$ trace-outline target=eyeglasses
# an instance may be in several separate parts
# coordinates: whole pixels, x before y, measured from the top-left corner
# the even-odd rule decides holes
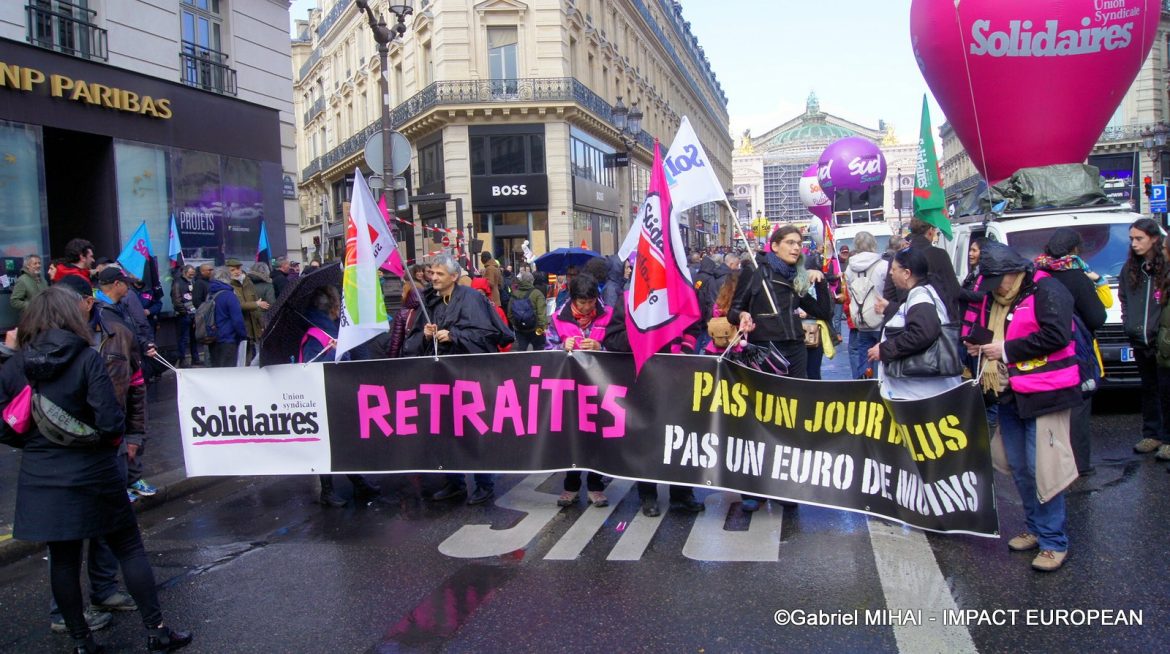
[[[794,246],[801,246],[803,241],[789,239],[785,239],[780,242],[781,245]]]

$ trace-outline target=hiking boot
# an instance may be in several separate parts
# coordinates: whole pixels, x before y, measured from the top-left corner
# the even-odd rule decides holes
[[[1067,551],[1041,550],[1032,562],[1032,566],[1035,570],[1047,572],[1057,571],[1062,566],[1064,561],[1067,556]]]
[[[557,501],[557,506],[562,507],[566,507],[571,506],[577,502],[578,492],[570,491],[567,490],[562,492]]]
[[[1155,459],[1162,461],[1170,461],[1170,444],[1162,444],[1157,450],[1155,454]]]
[[[176,631],[168,627],[161,625],[159,627],[148,630],[148,637],[147,644],[149,652],[171,652],[182,648],[191,643],[193,639],[193,634],[189,632]]]
[[[1035,549],[1039,547],[1038,538],[1037,536],[1027,532],[1023,532],[1009,540],[1008,544],[1009,550],[1020,552]]]
[[[105,599],[99,602],[96,601],[92,603],[92,608],[101,611],[136,611],[138,607],[134,599],[127,592],[117,591]]]
[[[148,483],[144,479],[140,479],[127,487],[132,491],[139,496],[148,497],[153,496],[157,493],[158,489]]]
[[[86,608],[84,615],[88,626],[91,631],[95,631],[100,630],[108,626],[112,621],[112,615],[108,613],[100,611],[91,606]],[[50,627],[52,632],[57,633],[67,633],[68,629],[61,614],[51,617]]]
[[[1157,450],[1164,445],[1161,440],[1150,438],[1142,438],[1133,448],[1136,453],[1146,454]]]
[[[648,517],[657,517],[661,515],[661,511],[656,498],[647,498],[642,500],[641,505],[641,510],[644,515]]]
[[[494,488],[477,487],[467,500],[467,505],[478,505],[489,501],[494,495]]]
[[[588,491],[587,495],[589,503],[597,507],[605,507],[609,505],[608,499],[602,491]]]
[[[327,507],[340,508],[346,506],[346,500],[335,493],[332,483],[329,481],[321,483],[321,491],[319,499],[320,504]]]
[[[678,499],[672,499],[671,504],[673,508],[678,508],[688,512],[697,513],[705,510],[705,504],[692,496],[689,496]]]

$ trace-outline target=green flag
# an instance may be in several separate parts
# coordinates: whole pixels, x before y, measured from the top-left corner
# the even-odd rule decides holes
[[[915,217],[940,229],[950,239],[952,235],[950,221],[946,211],[944,194],[941,184],[934,141],[926,95],[924,94],[922,108],[922,116],[916,168],[916,177],[913,195],[913,212]]]

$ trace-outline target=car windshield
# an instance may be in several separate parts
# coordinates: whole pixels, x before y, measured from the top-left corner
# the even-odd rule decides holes
[[[1107,277],[1110,282],[1115,282],[1128,256],[1129,248],[1129,223],[1119,224],[1081,225],[1070,226],[1082,237],[1081,255],[1091,270]],[[1044,247],[1051,236],[1053,229],[1039,229],[1008,233],[1009,245],[1023,256],[1032,259],[1044,253]]]
[[[882,254],[887,250],[890,237],[889,235],[875,235],[874,237],[877,243],[877,253]],[[842,246],[847,247],[851,253],[854,249],[853,244],[854,239],[851,237],[849,238],[836,239],[835,243],[839,251]]]

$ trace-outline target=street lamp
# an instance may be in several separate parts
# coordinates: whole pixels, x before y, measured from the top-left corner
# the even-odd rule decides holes
[[[905,196],[904,178],[902,177],[900,167],[897,171],[897,181],[898,183],[896,195],[896,201],[898,213],[898,234],[901,235],[903,228],[903,216]]]
[[[390,103],[388,57],[389,45],[394,39],[403,35],[406,30],[406,17],[413,14],[413,0],[388,5],[388,9],[398,19],[396,24],[392,30],[380,15],[376,18],[368,0],[355,0],[358,9],[365,12],[376,43],[379,57],[379,88],[381,95],[381,127],[383,168],[381,186],[393,188],[390,182],[393,178]],[[374,183],[371,178],[370,187],[374,191]],[[393,203],[388,200],[386,207],[390,208]],[[412,232],[409,240],[414,241]],[[413,249],[413,242],[407,245]]]
[[[1157,183],[1161,179],[1162,171],[1160,170],[1159,161],[1161,154],[1167,143],[1167,137],[1170,132],[1170,128],[1159,122],[1152,129],[1148,128],[1141,133],[1141,144],[1151,162],[1152,172],[1151,176]]]
[[[613,123],[617,129],[619,137],[625,149],[627,160],[630,205],[631,210],[636,202],[634,184],[634,168],[632,158],[630,154],[641,132],[641,121],[644,113],[638,108],[636,100],[628,109],[622,102],[622,96],[617,96],[617,101],[612,111]],[[624,226],[619,218],[618,233],[624,233]]]

